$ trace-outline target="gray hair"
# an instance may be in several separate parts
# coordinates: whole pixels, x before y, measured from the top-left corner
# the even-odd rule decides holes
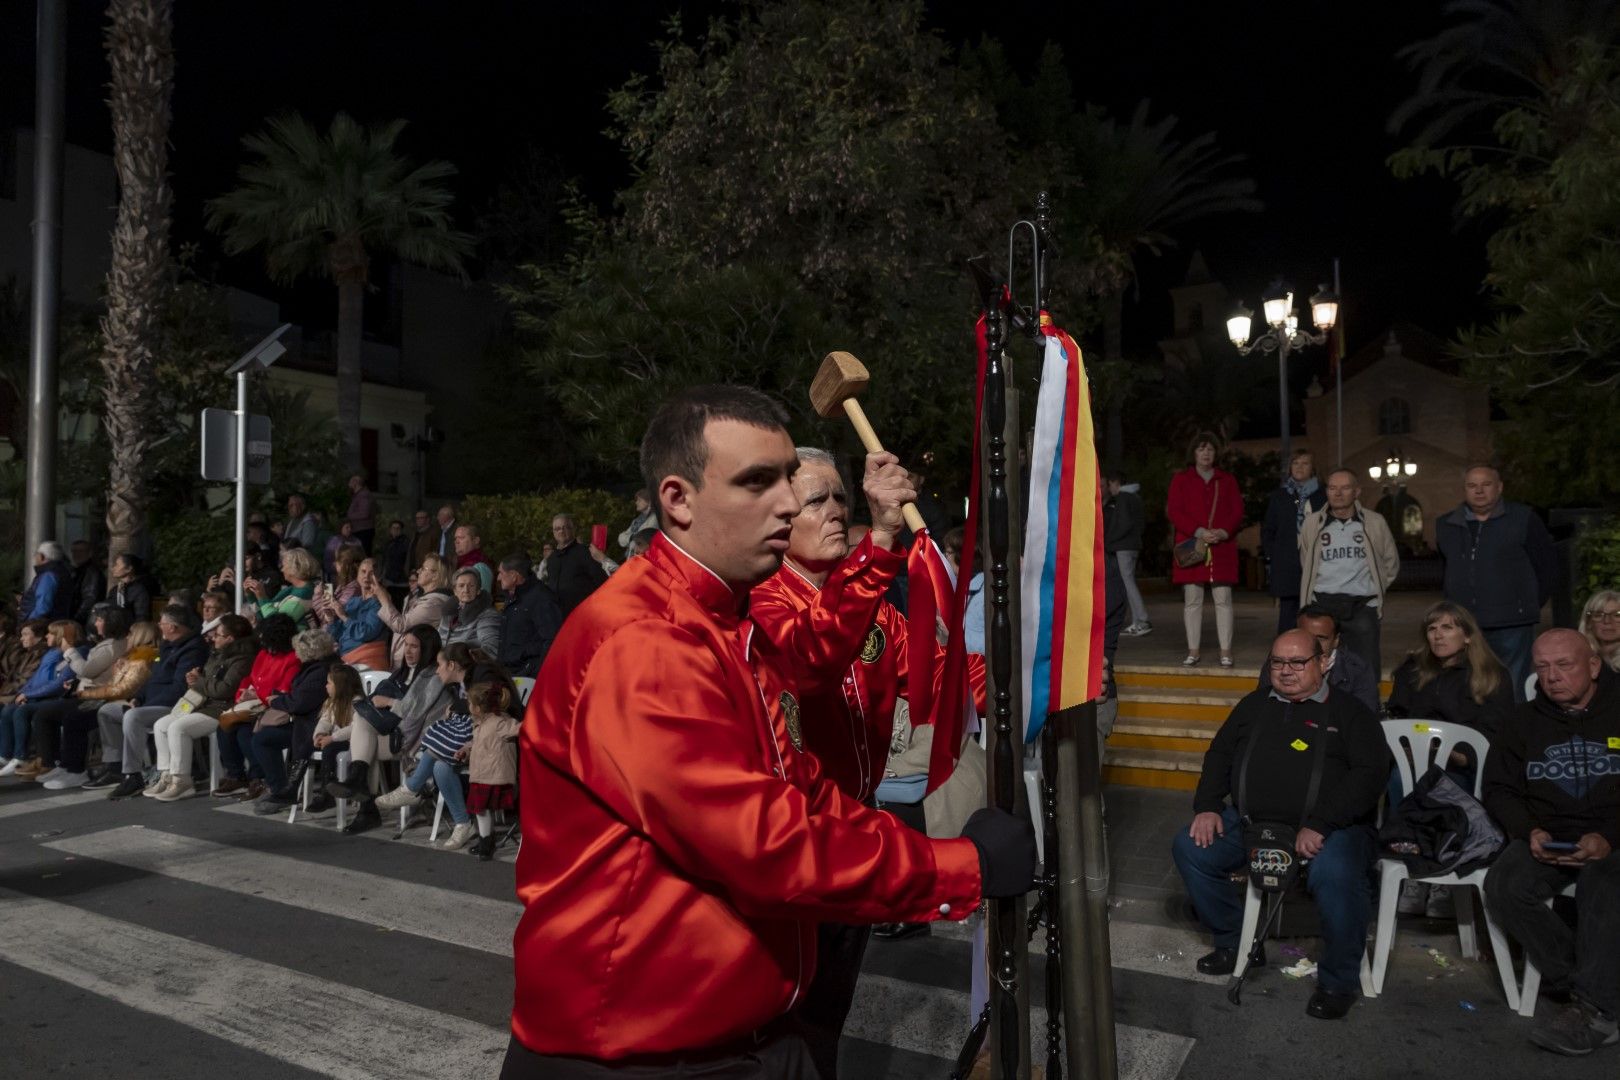
[[[37,553],[50,561],[61,561],[67,558],[66,552],[61,543],[55,540],[45,540],[38,545]]]
[[[837,460],[831,453],[823,449],[814,447],[796,447],[795,452],[801,464],[816,464],[830,467],[841,473]]]
[[[319,629],[306,629],[297,634],[293,642],[294,652],[301,662],[308,662],[334,655],[337,650],[336,641],[327,631]]]

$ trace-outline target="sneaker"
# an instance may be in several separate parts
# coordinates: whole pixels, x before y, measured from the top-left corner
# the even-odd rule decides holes
[[[1428,900],[1429,886],[1424,883],[1406,879],[1402,884],[1401,892],[1397,906],[1397,915],[1420,915],[1425,913]]]
[[[48,771],[50,767],[46,765],[42,759],[36,757],[19,766],[14,773],[21,779],[33,779]]]
[[[122,775],[118,768],[115,766],[103,767],[89,774],[84,787],[92,789],[97,789],[113,787],[121,783]]]
[[[142,793],[143,785],[141,774],[137,773],[130,773],[123,776],[116,787],[109,794],[109,798],[115,800],[131,797]]]
[[[1598,1047],[1611,1045],[1620,1040],[1616,1019],[1605,1015],[1585,1001],[1575,997],[1572,1003],[1559,1011],[1551,1020],[1534,1028],[1530,1034],[1531,1040],[1542,1048],[1570,1056],[1585,1056]]]
[[[5,777],[13,774],[25,763],[20,759],[0,759],[0,777]]]
[[[149,782],[141,792],[142,796],[156,798],[169,786],[174,777],[167,771],[162,771]]]
[[[1143,620],[1142,622],[1135,624],[1136,636],[1145,636],[1149,634],[1153,631],[1153,627],[1151,623]]]
[[[157,801],[174,801],[191,797],[196,791],[195,785],[189,776],[182,777],[178,776],[171,778],[170,782],[154,797]]]
[[[89,777],[86,773],[71,773],[59,769],[57,775],[43,782],[44,789],[53,790],[60,790],[83,787]]]
[[[62,774],[63,770],[59,767],[54,767],[48,772],[40,774],[34,778],[36,783],[45,784],[51,780]]]
[[[248,782],[242,779],[226,777],[211,792],[211,796],[223,798],[235,796],[248,786]]]
[[[448,839],[444,842],[443,847],[449,850],[458,850],[467,844],[476,834],[476,829],[472,822],[455,825]]]
[[[402,783],[400,786],[389,792],[378,797],[376,804],[379,811],[393,810],[408,806],[417,800],[418,794]]]

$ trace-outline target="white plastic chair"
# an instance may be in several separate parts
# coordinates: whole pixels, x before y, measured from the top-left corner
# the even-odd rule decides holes
[[[304,771],[299,794],[289,809],[288,824],[294,824],[299,808],[307,808],[312,792],[313,780],[318,771],[314,767],[314,763],[322,761],[323,751],[315,749],[310,758],[311,766]],[[339,749],[336,767],[337,780],[346,781],[351,757],[348,749]],[[336,807],[336,828],[340,831],[345,827],[346,800],[338,800]]]
[[[1527,677],[1524,688],[1524,697],[1526,701],[1532,700],[1535,698],[1538,685],[1538,675],[1533,672]]]
[[[1482,733],[1464,725],[1428,720],[1392,719],[1381,722],[1400,776],[1403,797],[1413,792],[1417,780],[1437,762],[1444,764],[1453,750],[1463,745],[1471,748],[1477,756],[1473,796],[1479,797],[1490,743]],[[1460,877],[1457,873],[1409,879],[1435,886],[1450,886],[1457,919],[1460,950],[1465,959],[1478,959],[1472,890],[1477,890],[1509,1008],[1518,1008],[1520,996],[1505,937],[1485,908],[1483,890],[1487,869],[1482,867]],[[1398,902],[1403,883],[1410,878],[1407,864],[1395,858],[1379,858],[1380,894],[1377,925],[1372,948],[1374,956],[1371,997],[1382,991],[1396,932]]]
[[[513,682],[517,690],[520,703],[526,706],[528,702],[535,684],[535,679],[528,677],[514,677]]]
[[[1518,1014],[1525,1017],[1534,1017],[1541,978],[1539,971],[1526,954],[1524,965],[1524,974],[1517,1007]],[[1559,895],[1573,898],[1576,894],[1576,884],[1571,882]],[[1546,903],[1550,908],[1553,902],[1550,898]]]
[[[1242,978],[1249,964],[1249,957],[1259,925],[1263,903],[1261,893],[1250,879],[1246,884],[1243,921],[1236,963],[1232,978]],[[1364,949],[1360,970],[1360,979],[1363,995],[1369,998],[1376,997],[1373,974],[1369,960],[1371,949]]]
[[[368,698],[376,691],[377,687],[389,677],[389,672],[368,669],[359,671],[363,694]]]

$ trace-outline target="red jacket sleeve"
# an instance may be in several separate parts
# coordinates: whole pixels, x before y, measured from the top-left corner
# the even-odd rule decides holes
[[[907,620],[897,612],[889,632],[896,652],[899,696],[904,696],[909,682],[909,630]],[[987,712],[987,677],[984,656],[969,652],[966,656],[966,671],[976,713],[982,717]],[[936,701],[942,690],[946,650],[935,642],[936,678],[933,690]],[[913,724],[931,723],[932,719],[912,715]]]
[[[809,606],[801,611],[783,596],[767,589],[755,590],[750,599],[749,616],[785,656],[792,657],[810,683],[835,682],[856,658],[871,627],[876,620],[885,594],[905,562],[904,554],[874,547],[869,534],[831,573]]]
[[[713,882],[739,911],[757,916],[861,923],[936,919],[942,903],[959,912],[979,903],[980,883],[977,850],[969,840],[931,840],[884,814],[848,800],[816,771],[807,792],[772,774],[761,762],[761,730],[746,706],[728,699],[728,682],[713,652],[681,629],[650,621],[626,624],[594,652],[576,705],[569,748],[569,770],[622,820],[648,837],[664,857],[693,879]]]

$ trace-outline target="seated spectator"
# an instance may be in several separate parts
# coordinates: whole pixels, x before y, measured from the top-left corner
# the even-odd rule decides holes
[[[323,594],[317,594],[314,611],[337,644],[339,654],[345,663],[386,671],[389,657],[388,629],[379,616],[383,590],[376,576],[374,559],[365,559],[359,565],[357,575],[358,593],[345,604],[339,604]]]
[[[110,569],[112,585],[107,597],[109,601],[127,610],[133,622],[149,621],[152,617],[153,600],[155,589],[142,560],[133,554],[123,553],[113,560]]]
[[[278,590],[271,592],[269,582],[250,577],[243,584],[244,592],[254,599],[257,617],[262,618],[275,613],[286,614],[297,623],[303,622],[312,602],[315,587],[322,577],[319,561],[309,551],[299,548],[284,549],[279,567],[286,583]]]
[[[634,492],[635,514],[626,529],[618,535],[619,546],[626,552],[626,558],[635,557],[630,549],[636,536],[650,528],[656,531],[658,523],[656,513],[652,507],[648,491],[644,488]]]
[[[381,822],[372,791],[371,767],[379,761],[395,760],[394,733],[399,732],[398,743],[405,750],[405,724],[410,723],[413,742],[425,725],[445,715],[450,698],[436,674],[440,643],[436,629],[419,623],[397,636],[403,647],[403,661],[371,695],[368,708],[357,707],[348,741],[351,759],[347,780],[328,783],[327,790],[333,797],[359,801],[359,810],[343,831],[352,835],[377,827]]]
[[[159,801],[174,801],[192,796],[195,791],[192,773],[192,752],[195,738],[212,738],[219,725],[219,717],[234,704],[238,688],[250,673],[258,649],[251,626],[242,616],[225,614],[209,636],[214,648],[201,669],[186,672],[187,693],[174,710],[154,723],[158,776],[142,793]]]
[[[69,546],[69,554],[72,567],[72,586],[75,599],[75,609],[71,616],[77,622],[86,627],[90,625],[94,608],[103,601],[107,591],[107,578],[105,572],[96,559],[94,549],[88,541],[76,540]]]
[[[214,590],[208,590],[203,593],[199,602],[200,616],[202,620],[200,632],[205,638],[211,635],[224,615],[230,613],[231,599],[225,592]]]
[[[1594,594],[1584,605],[1578,628],[1593,649],[1613,671],[1620,671],[1620,592],[1604,590]]]
[[[473,712],[501,711],[506,705],[503,676],[486,664],[478,664],[465,671],[466,688],[456,683],[455,699],[447,716],[431,725],[423,732],[420,757],[414,770],[400,786],[377,800],[378,810],[393,810],[411,805],[424,793],[428,779],[432,778],[450,813],[455,826],[443,847],[454,850],[463,846],[473,837],[474,827],[466,808],[457,765],[468,758],[473,737]],[[451,684],[445,668],[452,663],[448,649],[439,662],[441,681]],[[489,708],[498,701],[497,708]]]
[[[350,546],[338,549],[335,561],[335,568],[331,581],[333,602],[340,608],[359,594],[358,570],[363,557],[358,547]]]
[[[1392,691],[1386,707],[1392,716],[1439,720],[1466,725],[1493,739],[1501,723],[1516,708],[1507,670],[1495,656],[1472,615],[1464,608],[1446,600],[1432,605],[1423,618],[1423,640],[1392,674]],[[1467,788],[1472,789],[1472,764],[1455,756],[1452,764],[1468,771]]]
[[[1378,679],[1359,654],[1342,648],[1337,620],[1326,608],[1313,604],[1300,609],[1297,616],[1297,627],[1309,633],[1321,643],[1326,659],[1328,685],[1337,691],[1349,695],[1368,707],[1370,712],[1377,714],[1380,708]],[[1258,688],[1267,691],[1271,686],[1270,671],[1268,665],[1262,665]]]
[[[531,577],[531,561],[527,553],[516,553],[503,560],[498,571],[498,581],[506,596],[506,606],[502,612],[499,642],[499,662],[512,674],[529,677],[536,676],[552,641],[561,627],[562,617],[554,599],[546,589]]]
[[[36,619],[54,620],[71,618],[78,605],[73,586],[73,573],[62,545],[55,540],[46,540],[39,545],[34,556],[34,576],[19,603],[18,617],[24,621]]]
[[[326,677],[328,670],[337,661],[335,640],[323,630],[303,630],[294,637],[294,650],[301,664],[287,691],[273,694],[257,719],[252,740],[252,753],[262,772],[266,790],[254,803],[255,813],[267,815],[283,811],[297,799],[300,785],[314,749],[313,736],[320,712],[326,701]],[[288,754],[288,764],[283,766],[283,751]]]
[[[117,727],[106,724],[107,709],[100,711],[103,762],[119,762],[122,779],[108,796],[114,800],[141,794],[146,785],[142,775],[148,766],[147,737],[159,719],[171,712],[188,690],[187,673],[202,669],[209,652],[208,642],[198,633],[199,621],[193,609],[177,605],[165,606],[158,622],[160,641],[157,663],[129,709],[124,712]]]
[[[397,607],[386,591],[379,594],[379,617],[393,635],[390,665],[396,671],[404,661],[405,632],[415,625],[428,625],[437,633],[437,629],[459,604],[450,590],[451,585],[447,563],[437,555],[430,554],[424,557],[415,575],[415,584],[406,597],[402,607]]]
[[[1485,766],[1484,803],[1510,840],[1487,873],[1484,890],[1487,906],[1499,926],[1518,942],[1543,976],[1545,996],[1565,1004],[1555,1016],[1532,1029],[1530,1039],[1544,1048],[1576,1057],[1616,1042],[1620,995],[1620,859],[1612,853],[1620,846],[1620,677],[1608,669],[1578,630],[1554,629],[1542,634],[1531,649],[1539,694],[1513,711],[1501,724]],[[1573,930],[1547,903],[1571,884],[1575,887],[1576,924]]]
[[[13,703],[17,692],[32,673],[44,651],[44,638],[49,625],[41,620],[23,624],[23,630],[18,629],[18,622],[11,611],[0,611],[0,706]]]
[[[567,514],[559,514],[553,519],[552,526],[555,548],[545,561],[544,581],[555,597],[564,618],[608,578],[605,570],[595,559],[586,545],[577,541],[577,526],[573,517]]]
[[[86,777],[82,774],[65,774],[59,765],[60,732],[67,717],[84,708],[79,694],[110,678],[117,663],[127,651],[128,613],[103,602],[93,609],[91,624],[94,643],[86,654],[69,651],[66,658],[73,669],[75,689],[61,697],[29,705],[35,747],[46,764],[57,766],[36,777],[36,781],[54,790],[82,785]],[[92,713],[98,705],[89,706]]]
[[[301,665],[293,644],[298,628],[292,618],[282,613],[264,618],[257,626],[258,649],[248,673],[235,689],[231,707],[220,714],[216,736],[224,777],[212,792],[213,796],[255,799],[264,794],[265,786],[252,752],[252,738],[256,720],[271,698],[288,690]]]
[[[465,643],[482,649],[491,656],[496,656],[500,647],[501,613],[495,609],[488,593],[482,589],[479,576],[474,569],[460,569],[454,577],[453,589],[458,605],[442,621],[439,628],[441,637],[445,645]]]
[[[1214,933],[1214,950],[1196,963],[1200,973],[1230,975],[1246,942],[1239,939],[1244,901],[1230,875],[1248,862],[1243,835],[1243,819],[1300,823],[1295,849],[1308,863],[1306,885],[1320,913],[1324,942],[1318,962],[1318,987],[1308,1003],[1307,1014],[1322,1019],[1342,1019],[1356,999],[1371,902],[1370,875],[1376,852],[1372,821],[1391,764],[1382,732],[1364,706],[1327,685],[1323,647],[1312,635],[1297,629],[1277,637],[1267,661],[1273,675],[1273,690],[1252,692],[1237,704],[1210,744],[1194,799],[1195,816],[1188,830],[1175,836],[1172,855],[1201,921]],[[1318,797],[1306,803],[1313,760],[1305,751],[1323,755]]]
[[[474,852],[482,862],[492,860],[495,847],[492,812],[512,813],[516,810],[517,753],[516,742],[519,732],[519,721],[508,712],[514,704],[504,680],[478,681],[467,691],[473,725],[472,741],[467,752],[469,783],[466,810],[475,820],[478,837]],[[447,842],[446,847],[458,847],[452,842]]]
[[[353,666],[339,663],[331,666],[327,671],[326,691],[327,699],[322,708],[312,739],[314,748],[321,753],[318,782],[307,806],[308,813],[319,813],[332,808],[336,800],[328,789],[337,783],[337,766],[340,753],[347,749],[357,705],[365,704],[360,674]]]
[[[78,644],[80,629],[78,624],[64,618],[47,624],[45,641],[46,649],[38,664],[16,695],[13,703],[0,707],[0,777],[15,774],[20,778],[31,780],[51,770],[42,757],[43,749],[36,747],[36,756],[28,759],[27,752],[32,722],[31,711],[44,702],[65,697],[74,679],[73,665],[84,658],[84,651]],[[70,660],[71,653],[79,655]]]
[[[66,775],[85,773],[90,730],[100,728],[103,741],[103,764],[93,773],[89,773],[83,786],[87,788],[115,787],[122,782],[118,759],[107,755],[121,748],[121,717],[131,702],[144,688],[158,660],[159,629],[156,623],[145,621],[132,624],[126,638],[127,649],[108,678],[92,687],[81,687],[77,694],[82,707],[63,719],[59,765]],[[113,733],[109,747],[109,732]]]

